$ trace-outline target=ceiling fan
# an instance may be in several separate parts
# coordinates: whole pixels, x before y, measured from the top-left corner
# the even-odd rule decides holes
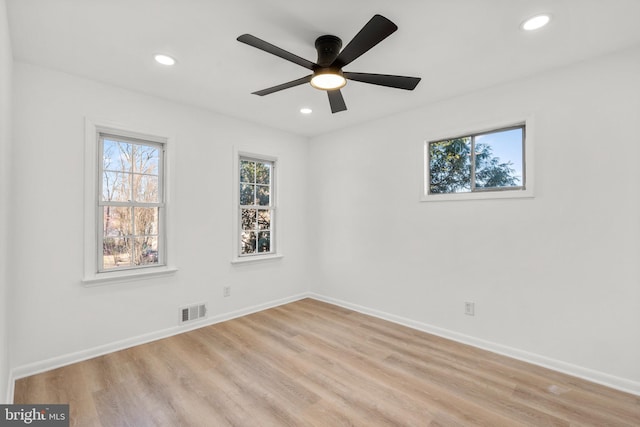
[[[318,55],[316,64],[249,34],[240,35],[236,40],[277,56],[311,70],[313,74],[285,83],[252,93],[262,96],[307,83],[317,89],[327,91],[332,113],[336,113],[347,109],[345,102],[340,89],[346,85],[346,79],[372,84],[408,90],[413,90],[421,80],[420,78],[394,75],[362,73],[343,71],[342,68],[346,66],[386,38],[399,28],[388,19],[380,15],[375,15],[360,31],[342,51],[342,42],[339,37],[332,35],[323,35],[316,39],[315,45]]]

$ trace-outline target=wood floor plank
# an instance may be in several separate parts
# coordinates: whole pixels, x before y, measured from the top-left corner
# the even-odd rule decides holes
[[[340,307],[310,299],[299,301],[71,365],[15,381],[14,403],[69,403],[73,426],[396,426],[640,426],[640,397],[395,324]]]

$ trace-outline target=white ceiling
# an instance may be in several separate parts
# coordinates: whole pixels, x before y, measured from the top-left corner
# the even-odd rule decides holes
[[[640,0],[375,0],[59,0],[7,0],[11,38],[15,59],[48,67],[107,83],[256,122],[302,135],[313,136],[375,119],[497,84],[640,44]],[[236,41],[240,34],[249,33],[314,62],[316,58],[314,42],[319,35],[332,34],[341,37],[345,46],[376,12],[385,16],[399,26],[399,30],[344,69],[348,71],[419,76],[423,80],[413,92],[350,81],[342,91],[349,111],[331,114],[326,94],[306,84],[260,98],[250,93],[310,74],[307,69]],[[524,19],[541,12],[552,13],[553,20],[547,28],[530,33],[520,30],[519,25]],[[153,53],[169,53],[179,61],[172,69],[153,62]],[[313,114],[306,116],[299,114],[300,107],[312,107]]]

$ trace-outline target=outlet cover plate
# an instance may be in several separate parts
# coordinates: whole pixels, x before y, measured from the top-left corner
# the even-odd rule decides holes
[[[475,303],[471,302],[465,302],[465,315],[474,316],[475,314]]]

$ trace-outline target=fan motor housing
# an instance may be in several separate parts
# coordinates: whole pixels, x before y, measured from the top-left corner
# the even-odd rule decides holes
[[[328,67],[334,62],[340,52],[343,43],[339,37],[331,35],[324,35],[317,38],[315,42],[315,47],[318,54],[317,64],[322,67]]]

